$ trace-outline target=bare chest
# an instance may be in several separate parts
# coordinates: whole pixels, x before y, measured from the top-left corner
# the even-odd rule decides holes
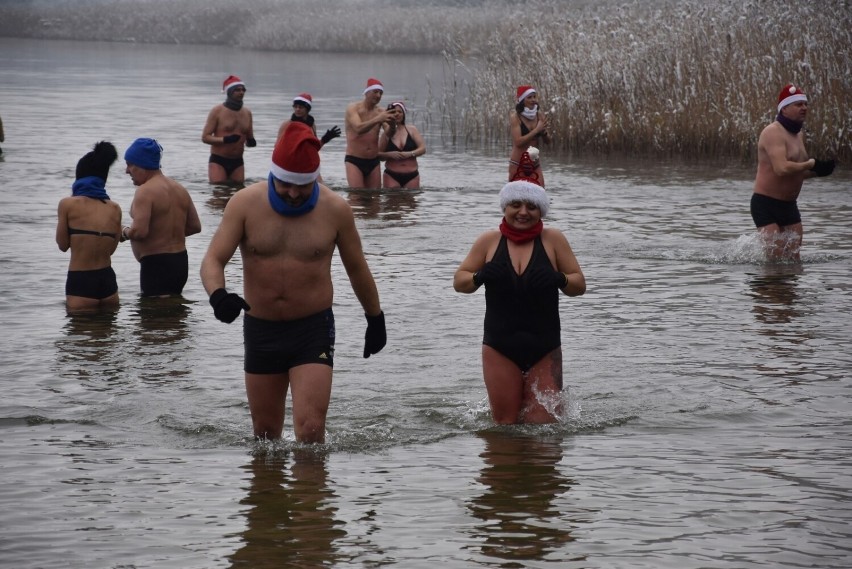
[[[248,225],[241,247],[244,256],[259,258],[272,258],[303,263],[322,261],[330,258],[336,246],[336,232],[328,228],[302,217],[286,218],[274,213]]]

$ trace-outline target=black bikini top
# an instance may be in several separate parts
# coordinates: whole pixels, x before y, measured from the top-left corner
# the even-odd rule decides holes
[[[69,236],[77,234],[80,235],[91,235],[103,237],[107,237],[115,239],[117,234],[90,230],[82,229],[77,229],[69,227],[68,232]]]
[[[417,145],[406,128],[407,137],[405,142],[403,148],[399,148],[389,139],[387,144],[386,151],[390,152],[397,151],[411,152],[417,148]]]

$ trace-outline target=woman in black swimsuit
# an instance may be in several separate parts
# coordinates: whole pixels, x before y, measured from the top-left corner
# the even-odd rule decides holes
[[[406,109],[402,102],[395,102],[388,105],[388,110],[394,110],[393,120],[388,128],[382,132],[379,142],[379,159],[386,162],[383,178],[383,188],[403,188],[416,189],[420,187],[420,180],[417,157],[426,154],[426,148],[424,140],[416,127],[405,123]]]
[[[517,103],[514,110],[510,115],[510,129],[512,140],[512,148],[509,163],[508,180],[511,181],[520,177],[531,179],[544,188],[544,180],[540,162],[537,156],[532,159],[533,169],[528,172],[518,172],[519,166],[524,153],[531,147],[541,148],[542,144],[551,144],[551,138],[548,131],[549,121],[547,115],[541,112],[538,107],[538,93],[532,86],[524,85],[517,88]]]
[[[105,187],[109,169],[117,158],[117,151],[111,143],[103,141],[96,144],[93,151],[87,154],[78,162],[71,196],[63,198],[59,203],[56,242],[61,251],[72,251],[66,283],[66,306],[69,313],[117,306],[119,302],[116,276],[111,266],[111,256],[117,247],[120,238],[122,211],[118,204],[110,200]]]
[[[567,239],[560,230],[543,226],[542,217],[548,213],[548,200],[544,188],[524,179],[507,183],[499,194],[504,216],[499,228],[480,235],[454,275],[454,290],[471,294],[484,284],[486,304],[482,353],[483,374],[494,421],[499,424],[556,422],[561,412],[562,362],[559,309],[559,291],[568,296],[581,296],[586,290],[585,278]]]

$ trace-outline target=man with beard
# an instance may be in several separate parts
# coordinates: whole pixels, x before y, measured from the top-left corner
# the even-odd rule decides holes
[[[208,164],[208,178],[210,183],[221,183],[229,181],[240,183],[244,182],[245,174],[243,156],[245,146],[256,147],[256,141],[253,136],[252,112],[244,106],[243,101],[246,90],[245,84],[239,77],[231,75],[223,83],[223,89],[227,98],[223,103],[215,106],[209,113],[202,134],[202,142],[211,145],[211,153]]]
[[[795,85],[789,84],[784,86],[779,95],[776,120],[764,128],[760,135],[758,143],[758,166],[750,208],[754,222],[765,242],[770,257],[798,260],[803,234],[803,229],[797,202],[804,180],[816,176],[820,177],[831,175],[835,166],[835,160],[809,159],[805,149],[802,128],[807,115],[808,104],[806,95]]]
[[[379,352],[386,343],[385,323],[376,285],[363,252],[352,210],[344,198],[318,182],[321,144],[308,125],[294,120],[275,144],[268,180],[252,184],[236,193],[229,201],[201,265],[201,277],[217,319],[230,324],[244,310],[245,382],[255,438],[276,439],[282,435],[287,391],[292,386],[293,425],[297,441],[307,443],[323,443],[331,390],[335,335],[331,262],[336,247],[356,296],[364,310],[367,321],[364,358]],[[241,251],[245,299],[225,289],[224,268],[238,247]]]

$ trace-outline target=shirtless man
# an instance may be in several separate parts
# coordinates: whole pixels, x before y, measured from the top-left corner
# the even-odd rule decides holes
[[[282,436],[288,388],[292,387],[293,424],[298,442],[323,443],[331,392],[335,334],[331,264],[336,247],[356,297],[365,311],[367,322],[364,357],[380,352],[386,342],[385,322],[376,285],[363,252],[352,210],[343,197],[318,182],[321,144],[308,125],[294,120],[276,143],[268,180],[252,184],[234,194],[225,207],[224,214],[201,265],[201,277],[217,319],[230,324],[244,309],[245,383],[255,438],[276,439]],[[225,289],[225,267],[238,247],[242,256],[244,298]]]
[[[788,258],[798,261],[803,232],[800,213],[796,204],[804,180],[816,176],[827,176],[833,172],[836,161],[809,159],[806,152],[801,131],[808,109],[807,96],[797,87],[788,83],[781,91],[778,100],[778,114],[775,121],[764,128],[759,137],[758,146],[758,166],[750,208],[754,222],[766,244],[769,255],[774,258]]]
[[[149,138],[139,138],[132,143],[125,152],[126,170],[137,188],[130,209],[132,224],[122,229],[121,241],[130,240],[134,255],[141,265],[140,284],[143,296],[163,296],[180,294],[188,278],[188,257],[185,245],[185,237],[199,233],[201,229],[201,222],[189,193],[182,185],[164,175],[161,170],[162,147],[154,140]]]
[[[352,188],[381,188],[381,174],[378,143],[382,125],[392,119],[394,111],[383,109],[378,106],[383,94],[383,85],[376,78],[370,78],[364,91],[364,99],[347,105],[345,117],[346,147],[345,164],[348,185]]]
[[[227,97],[224,103],[215,106],[209,113],[202,134],[202,142],[211,145],[211,153],[208,164],[208,178],[210,183],[221,183],[230,181],[243,184],[245,177],[243,156],[245,147],[256,147],[256,141],[253,136],[252,112],[242,104],[246,90],[245,84],[239,77],[231,75],[223,83],[223,89]]]

